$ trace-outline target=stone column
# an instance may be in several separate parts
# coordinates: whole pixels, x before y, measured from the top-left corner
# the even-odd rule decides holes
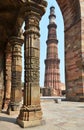
[[[23,106],[20,111],[20,113],[17,120],[18,124],[22,126],[22,127],[26,127],[33,126],[41,124],[42,118],[42,113],[40,103],[40,95],[39,78],[39,65],[40,47],[40,43],[39,36],[40,38],[39,29],[39,23],[40,19],[44,12],[44,5],[40,4],[38,4],[35,2],[30,1],[26,7],[25,28],[25,34],[24,32],[25,40],[24,47],[25,69],[25,76],[24,93],[24,99]],[[45,3],[44,0],[43,2]],[[31,7],[30,5],[31,3]]]
[[[11,46],[9,42],[6,47],[5,56],[5,85],[4,98],[3,109],[7,110],[10,100],[11,92]]]
[[[11,112],[18,111],[20,108],[20,104],[22,97],[21,82],[22,67],[22,59],[21,48],[23,43],[23,39],[22,39],[19,37],[11,37],[10,41],[12,48],[12,65],[11,67],[12,75],[11,79],[12,77],[11,88],[11,99],[10,104],[8,109],[8,113],[11,114]]]
[[[2,110],[3,99],[4,91],[4,48],[3,50],[0,46],[0,113]]]

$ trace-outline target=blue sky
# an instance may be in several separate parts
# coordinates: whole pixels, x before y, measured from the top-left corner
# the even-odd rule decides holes
[[[40,35],[41,33],[40,42],[40,86],[42,87],[44,86],[44,82],[45,66],[44,61],[46,58],[46,43],[48,32],[48,31],[47,27],[49,23],[49,19],[48,17],[50,13],[50,8],[51,6],[55,6],[56,21],[57,27],[57,31],[58,47],[58,53],[60,61],[60,76],[61,82],[65,83],[63,82],[65,82],[64,71],[65,73],[64,68],[64,25],[62,15],[59,7],[57,3],[56,4],[56,0],[47,0],[48,4],[46,11],[46,12],[42,18],[40,24]],[[24,72],[22,72],[22,81],[24,81]],[[24,56],[22,59],[22,64],[24,64]],[[23,49],[23,47],[22,50],[22,55],[24,55],[23,52],[24,54]]]

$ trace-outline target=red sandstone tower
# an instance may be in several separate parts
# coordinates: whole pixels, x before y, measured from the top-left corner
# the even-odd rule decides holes
[[[48,30],[48,40],[46,41],[47,45],[47,53],[45,63],[45,77],[44,86],[47,88],[51,88],[52,92],[52,95],[60,96],[61,95],[60,82],[60,76],[59,67],[60,61],[58,57],[58,42],[56,34],[56,27],[57,27],[55,22],[56,18],[55,13],[55,8],[52,6],[50,9],[49,21]]]

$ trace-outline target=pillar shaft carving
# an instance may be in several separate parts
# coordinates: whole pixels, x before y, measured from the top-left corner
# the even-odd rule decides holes
[[[23,127],[26,127],[31,126],[31,123],[29,122],[32,122],[32,126],[33,125],[37,125],[41,123],[42,115],[40,104],[40,95],[39,78],[39,67],[40,49],[40,43],[39,36],[40,38],[39,29],[39,22],[44,12],[44,8],[45,6],[40,2],[42,4],[37,4],[38,2],[37,3],[33,1],[29,1],[26,6],[25,9],[25,31],[24,35],[25,39],[24,48],[25,68],[25,76],[24,93],[24,99],[23,106],[20,111],[20,113],[17,120],[19,124]]]
[[[39,33],[39,21],[38,17],[34,16],[34,14],[31,15],[29,15],[26,17],[25,24],[26,24],[25,29],[25,34],[24,32],[25,38],[25,43],[24,47],[25,49],[25,89],[24,87],[25,91],[24,104],[25,105],[31,105],[32,101],[31,103],[31,96],[33,95],[30,95],[31,87],[38,87],[39,85],[39,54],[40,56],[39,51],[40,47],[39,49],[40,44],[39,37],[40,36]]]
[[[10,100],[11,92],[11,48],[12,50],[10,43],[8,43],[6,47],[5,56],[5,87],[4,98],[3,109],[7,110]]]
[[[0,113],[2,110],[3,101],[4,91],[4,79],[3,81],[4,77],[4,53],[3,55],[4,49],[1,49],[0,47]]]
[[[23,43],[23,39],[22,39],[19,37],[12,37],[10,40],[10,41],[12,48],[12,64],[11,69],[12,73],[11,76],[12,80],[11,85],[11,99],[10,106],[9,106],[11,109],[11,111],[15,111],[20,109],[19,108],[21,100],[22,93],[21,90],[21,81],[22,67],[22,59],[21,48]]]

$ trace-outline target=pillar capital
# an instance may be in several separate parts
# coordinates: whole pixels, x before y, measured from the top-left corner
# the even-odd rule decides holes
[[[44,0],[26,0],[25,3],[25,9],[24,7],[25,14],[25,18],[27,16],[31,16],[33,14],[39,16],[40,20],[42,16],[45,12],[45,8],[47,7],[47,2]]]
[[[26,13],[24,13],[25,15],[25,31],[24,35],[28,35],[26,34],[33,35],[36,39],[36,37],[40,37],[39,29],[40,31],[39,26],[39,22],[42,16],[45,12],[46,2],[45,1],[43,2],[39,1],[35,1],[31,0],[32,1],[26,1],[24,12]],[[38,3],[40,4],[37,4]]]

